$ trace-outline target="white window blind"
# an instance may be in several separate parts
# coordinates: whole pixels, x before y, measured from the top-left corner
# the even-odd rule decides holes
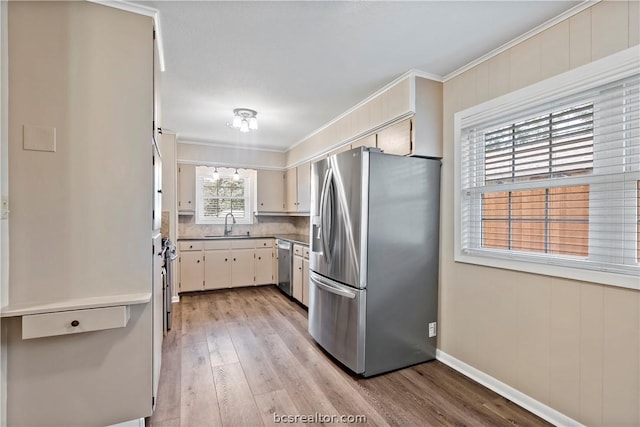
[[[250,170],[239,170],[239,179],[234,181],[233,176],[236,170],[231,168],[213,168],[199,165],[196,169],[196,222],[200,224],[224,224],[225,218],[229,213],[233,215],[238,224],[252,224],[251,192],[252,174]],[[217,170],[218,176],[214,175]]]
[[[640,255],[640,75],[632,76],[603,85],[551,102],[538,102],[516,111],[494,117],[485,115],[484,121],[468,126],[462,120],[460,134],[460,250],[465,254],[610,272],[638,276]]]

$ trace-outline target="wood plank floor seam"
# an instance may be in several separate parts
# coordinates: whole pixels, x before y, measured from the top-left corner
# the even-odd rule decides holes
[[[347,371],[320,348],[307,333],[307,312],[273,286],[266,286],[182,295],[180,304],[174,304],[174,327],[165,338],[163,346],[163,360],[156,411],[147,421],[147,427],[275,426],[276,417],[320,414],[324,416],[364,415],[367,423],[355,425],[397,426],[548,426],[548,423],[438,361],[432,361],[371,378],[362,378]],[[339,422],[328,425],[349,425]]]

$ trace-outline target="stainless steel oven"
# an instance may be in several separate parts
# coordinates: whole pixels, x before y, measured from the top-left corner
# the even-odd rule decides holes
[[[278,253],[278,286],[283,292],[289,296],[292,295],[291,272],[292,266],[292,258],[291,254],[292,250],[292,246],[291,242],[284,240],[278,240],[276,242]]]

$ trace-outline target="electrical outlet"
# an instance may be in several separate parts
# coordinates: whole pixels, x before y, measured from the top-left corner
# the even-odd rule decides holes
[[[429,324],[429,338],[434,337],[436,336],[437,332],[437,322],[432,322],[430,323]]]

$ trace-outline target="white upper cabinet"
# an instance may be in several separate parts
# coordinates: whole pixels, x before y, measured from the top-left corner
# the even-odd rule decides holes
[[[195,211],[195,165],[185,164],[178,164],[178,208],[179,214],[193,214]]]
[[[311,163],[307,162],[295,168],[291,168],[286,171],[286,212],[293,212],[306,213],[310,211],[310,167]]]
[[[257,207],[256,211],[260,213],[265,212],[285,212],[285,172],[281,171],[263,170],[257,170]]]

